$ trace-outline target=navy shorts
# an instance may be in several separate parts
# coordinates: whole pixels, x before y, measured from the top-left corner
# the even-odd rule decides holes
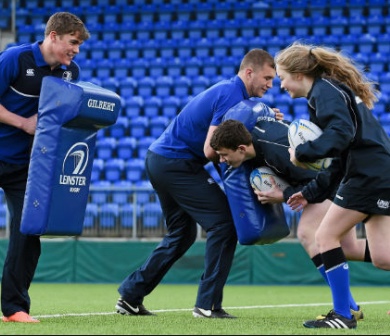
[[[370,215],[376,214],[381,215],[385,215],[390,216],[390,188],[382,189],[377,189],[371,190],[367,188],[351,186],[349,183],[345,184],[341,183],[339,187],[333,201],[336,204],[344,208],[354,210]]]

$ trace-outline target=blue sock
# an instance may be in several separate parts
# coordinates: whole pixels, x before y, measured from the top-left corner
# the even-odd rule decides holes
[[[325,270],[324,263],[323,265],[322,260],[320,261],[318,257],[320,257],[320,255],[316,255],[316,256],[312,258],[313,262],[317,268],[319,272],[329,286],[329,281],[326,273]],[[350,308],[354,310],[359,310],[359,306],[358,306],[353,297],[351,292],[349,290],[349,298]]]
[[[326,275],[328,279],[332,294],[334,310],[336,313],[341,315],[347,318],[351,319],[352,317],[350,310],[350,298],[352,297],[350,293],[349,276],[349,268],[343,252],[340,247],[328,251],[322,254],[322,257],[325,265]]]

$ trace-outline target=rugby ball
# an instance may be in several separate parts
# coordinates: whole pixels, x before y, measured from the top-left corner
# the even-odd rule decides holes
[[[295,149],[298,145],[302,144],[308,141],[312,141],[316,139],[323,133],[321,129],[315,124],[308,120],[304,119],[298,119],[293,121],[289,126],[288,133],[288,138],[290,146]],[[325,169],[331,164],[332,158],[322,158],[324,159],[319,159],[314,162],[303,162],[303,165],[308,169],[317,171]]]
[[[275,173],[271,168],[263,166],[256,168],[251,172],[250,177],[250,183],[253,189],[256,189],[260,191],[269,191],[272,187],[271,177],[273,177],[277,186],[283,191],[290,186],[286,181],[277,175]]]

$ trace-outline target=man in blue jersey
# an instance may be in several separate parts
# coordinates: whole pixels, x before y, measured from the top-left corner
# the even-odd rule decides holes
[[[197,223],[206,231],[207,236],[204,267],[192,316],[207,318],[235,318],[222,308],[223,289],[230,271],[237,243],[237,237],[227,199],[220,187],[211,177],[203,166],[209,161],[218,162],[218,157],[209,144],[210,138],[228,110],[242,100],[252,97],[262,97],[271,86],[275,76],[274,61],[270,54],[260,49],[252,49],[244,56],[237,75],[230,79],[221,81],[193,98],[183,109],[162,134],[150,147],[146,159],[146,170],[151,183],[158,195],[166,222],[168,232],[160,243],[141,267],[125,278],[118,290],[121,296],[115,307],[118,313],[129,315],[155,315],[143,306],[144,297],[152,292],[172,266],[190,247],[197,238]]]
[[[4,191],[10,216],[10,233],[8,250],[3,269],[1,289],[1,305],[4,322],[36,323],[40,321],[30,316],[30,299],[28,291],[36,269],[41,250],[40,240],[39,236],[28,236],[20,233],[20,225],[27,179],[30,152],[37,122],[38,105],[42,79],[46,76],[54,76],[69,81],[78,81],[80,69],[73,59],[78,53],[80,45],[91,36],[83,23],[77,16],[66,12],[59,12],[52,15],[47,22],[44,40],[12,47],[7,49],[0,54],[0,186]]]

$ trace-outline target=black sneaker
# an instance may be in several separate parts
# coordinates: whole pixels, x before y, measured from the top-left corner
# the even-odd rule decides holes
[[[356,310],[350,309],[351,313],[355,318],[358,321],[360,321],[364,319],[364,315],[362,310],[360,306],[358,306],[358,310]],[[327,316],[323,314],[321,315],[319,315],[315,318],[318,320],[324,319]]]
[[[309,328],[323,328],[344,329],[355,329],[357,326],[357,322],[355,316],[352,315],[352,319],[348,319],[336,313],[332,310],[326,315],[327,316],[323,319],[317,320],[313,320],[305,321],[303,324],[304,327]]]
[[[196,307],[195,307],[193,311],[193,316],[199,318],[228,318],[232,319],[236,318],[235,316],[231,315],[224,310],[225,309],[208,310]]]
[[[115,306],[117,313],[124,315],[128,315],[149,316],[154,316],[157,315],[147,310],[142,304],[140,305],[132,305],[120,298],[119,298]]]

